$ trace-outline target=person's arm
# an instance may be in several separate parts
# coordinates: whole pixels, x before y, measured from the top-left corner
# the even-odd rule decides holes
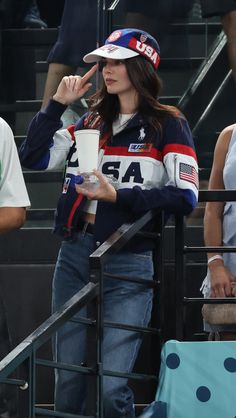
[[[45,109],[37,113],[31,122],[28,130],[26,139],[20,148],[19,153],[21,162],[24,167],[36,170],[42,170],[63,169],[69,150],[72,144],[71,132],[67,129],[61,129],[62,123],[60,119],[67,106],[85,94],[91,86],[90,79],[97,69],[97,65],[94,65],[83,77],[77,76],[72,76],[64,77],[58,87],[57,91]]]
[[[20,228],[24,224],[26,216],[26,207],[30,206],[30,202],[28,196],[22,172],[12,131],[6,122],[0,117],[0,136],[1,140],[0,147],[0,234],[7,232],[11,230]]]
[[[223,231],[222,230],[223,214],[225,203],[223,202],[207,202],[205,210],[204,221],[204,240],[206,246],[222,246]],[[231,295],[231,281],[234,279],[231,273],[224,265],[223,258],[221,258],[221,254],[212,253],[208,253],[208,266],[210,271],[211,283],[211,291],[212,297],[223,297]],[[223,172],[225,160],[234,126],[233,124],[223,130],[218,139],[215,147],[213,163],[209,183],[209,190],[218,189],[224,189]]]
[[[21,228],[23,225],[25,221],[26,217],[26,209],[22,207],[0,207],[0,234],[5,233],[12,230]]]

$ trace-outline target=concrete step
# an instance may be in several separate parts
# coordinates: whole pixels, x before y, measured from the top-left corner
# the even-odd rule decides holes
[[[42,209],[44,208],[53,209],[56,207],[58,198],[61,192],[63,177],[63,171],[53,171],[49,172],[41,171],[37,171],[23,170],[23,173],[29,195],[31,203],[31,207],[34,209]]]
[[[38,226],[27,225],[17,231],[13,231],[5,235],[0,235],[0,263],[5,263],[9,261],[13,264],[16,263],[22,264],[27,263],[51,263],[55,261],[60,244],[61,238],[52,233],[51,226],[42,226],[43,220],[42,223]],[[175,262],[175,250],[174,227],[170,220],[168,224],[165,228],[165,236],[164,234],[165,244],[164,254],[167,263],[171,264]],[[203,246],[203,225],[187,225],[185,232],[185,246]],[[186,261],[188,264],[195,263],[206,263],[206,253],[202,252],[194,253],[186,255]],[[53,212],[50,212],[50,216],[53,216]],[[25,244],[22,246],[22,241]]]
[[[48,53],[57,38],[58,30],[56,29],[47,29],[43,30],[39,29],[8,29],[2,31],[2,86],[1,97],[8,101],[13,101],[17,99],[35,99],[36,84],[34,67],[36,60],[44,59],[46,60]]]
[[[27,130],[30,123],[32,119],[35,115],[40,109],[42,104],[41,100],[16,100],[15,105],[15,119],[14,134],[17,135],[26,135]]]
[[[51,227],[25,227],[20,230],[11,232],[5,235],[0,235],[0,263],[5,264],[7,263],[12,265],[15,264],[51,264],[55,262],[61,241],[59,237],[52,233]]]

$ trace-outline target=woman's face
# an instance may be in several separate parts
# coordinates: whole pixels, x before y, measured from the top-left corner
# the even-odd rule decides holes
[[[129,94],[136,91],[130,80],[127,73],[126,67],[124,61],[109,59],[102,60],[103,68],[102,72],[107,91],[110,94],[116,94],[119,96],[126,94]]]

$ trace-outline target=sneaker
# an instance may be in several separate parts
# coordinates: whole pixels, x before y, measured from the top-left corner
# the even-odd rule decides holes
[[[48,27],[46,23],[41,19],[38,7],[34,1],[33,2],[24,18],[23,23],[23,27],[26,28],[35,28],[44,29]]]

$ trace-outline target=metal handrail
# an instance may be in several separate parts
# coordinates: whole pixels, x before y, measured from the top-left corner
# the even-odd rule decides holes
[[[98,316],[94,321],[88,320],[83,322],[95,329],[95,324],[99,338],[99,330],[104,326],[111,326],[115,328],[124,328],[138,332],[159,335],[158,329],[150,327],[145,328],[124,324],[104,322],[101,313],[102,308],[99,304],[99,300],[101,300],[102,285],[102,281],[98,282],[102,267],[108,255],[120,250],[133,237],[142,230],[145,225],[156,217],[161,215],[159,211],[149,211],[138,220],[133,223],[123,225],[97,250],[90,256],[91,272],[91,282],[75,295],[58,310],[21,343],[8,354],[0,363],[0,383],[11,384],[15,385],[23,389],[28,389],[34,404],[35,380],[35,369],[37,364],[46,367],[59,368],[97,376],[97,390],[101,397],[101,389],[99,385],[99,380],[104,375],[131,378],[135,380],[157,380],[156,376],[138,373],[124,373],[108,370],[102,370],[102,361],[102,357],[99,358],[99,363],[93,367],[86,367],[57,363],[53,361],[38,359],[36,357],[36,352],[43,344],[49,340],[59,327],[69,320],[85,305],[97,298],[100,308],[98,312]],[[26,359],[29,363],[29,369],[30,373],[29,381],[8,378]],[[34,418],[36,413],[46,416],[52,416],[74,418],[80,417],[77,415],[54,412],[46,409],[30,407],[31,413],[30,418]],[[102,354],[101,343],[100,338],[97,339],[98,353]],[[99,411],[97,416],[102,416],[102,407],[98,402],[98,407]],[[153,237],[158,236],[154,233]]]
[[[0,362],[0,382],[7,377],[28,357],[32,354],[34,350],[40,348],[51,336],[64,322],[74,315],[91,299],[98,295],[98,284],[90,283],[81,290],[69,300],[57,311],[52,315],[31,334],[27,337],[4,358]]]
[[[185,286],[186,282],[185,277],[185,266],[184,259],[186,254],[193,253],[197,253],[218,252],[223,253],[236,252],[236,246],[184,246],[184,231],[183,218],[178,218],[176,225],[177,230],[175,235],[176,239],[175,259],[177,264],[176,269],[176,338],[179,340],[184,340],[184,310],[187,304],[192,303],[202,304],[207,303],[213,304],[220,303],[226,303],[225,298],[197,298],[195,297],[189,298],[185,296]],[[224,202],[236,202],[236,190],[200,190],[198,202],[215,202],[219,201]],[[236,298],[227,297],[227,303],[236,304]]]
[[[213,66],[219,55],[225,47],[226,43],[226,37],[223,31],[220,31],[222,32],[218,35],[216,39],[210,55],[208,56],[202,64],[184,93],[178,103],[178,106],[183,109],[185,109],[185,108],[188,103],[190,97],[194,94],[195,94],[199,86],[211,67]]]
[[[227,67],[227,60],[225,59],[226,53],[226,45],[227,41],[226,36],[222,30],[221,33],[217,36],[209,54],[203,62],[199,69],[194,76],[179,101],[177,105],[183,112],[187,118],[195,134],[203,122],[206,118],[219,96],[225,87],[231,75]],[[211,76],[214,70],[214,77]]]
[[[209,114],[217,100],[220,96],[224,90],[231,77],[232,73],[232,70],[229,70],[229,71],[226,75],[223,80],[220,84],[213,96],[209,102],[195,125],[192,130],[193,135],[197,132],[199,128],[203,123]]]
[[[127,223],[122,225],[111,237],[98,247],[98,249],[93,252],[90,256],[91,266],[95,269],[100,267],[101,259],[103,264],[109,255],[113,254],[118,251],[133,237],[150,221],[155,218],[160,211],[151,210],[146,213],[139,219],[133,223]]]

